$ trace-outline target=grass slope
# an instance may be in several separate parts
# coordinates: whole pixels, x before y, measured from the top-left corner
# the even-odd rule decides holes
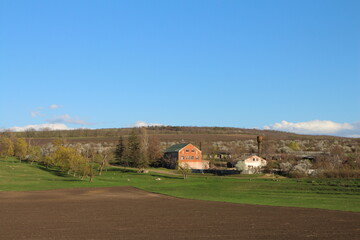
[[[336,180],[330,180],[326,179],[318,180],[306,179],[302,180],[286,179],[281,179],[275,182],[271,179],[253,178],[232,178],[213,176],[192,175],[185,181],[179,176],[161,173],[150,172],[149,174],[138,174],[132,170],[126,170],[114,167],[103,173],[103,176],[97,176],[93,183],[70,176],[65,176],[55,170],[48,170],[35,165],[31,165],[27,163],[21,163],[17,160],[8,158],[9,159],[0,159],[0,191],[19,191],[42,190],[62,188],[93,187],[124,186],[133,186],[147,191],[165,194],[178,197],[206,200],[253,204],[315,208],[360,212],[360,179]],[[159,176],[162,181],[155,181]]]

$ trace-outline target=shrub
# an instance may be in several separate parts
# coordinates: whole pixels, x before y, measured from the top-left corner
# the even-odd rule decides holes
[[[296,142],[290,142],[289,147],[291,150],[295,151],[299,151],[300,149],[299,144]]]
[[[291,178],[304,178],[308,176],[306,172],[297,171],[294,171],[290,172],[288,176]]]
[[[335,169],[331,170],[324,170],[320,172],[317,176],[317,177],[322,178],[360,178],[360,169]]]

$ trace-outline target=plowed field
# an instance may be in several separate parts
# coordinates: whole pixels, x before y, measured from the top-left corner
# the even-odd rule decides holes
[[[129,187],[111,187],[109,188],[90,188],[24,192],[0,192],[0,239],[292,239],[360,239],[360,213],[313,209],[251,205],[183,199],[150,193]]]

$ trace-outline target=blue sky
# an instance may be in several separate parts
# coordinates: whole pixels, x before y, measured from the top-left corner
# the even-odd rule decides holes
[[[341,0],[247,1],[184,1],[65,1],[32,1],[0,0],[0,77],[2,89],[0,96],[0,129],[14,128],[21,129],[29,125],[68,128],[88,127],[95,128],[129,127],[140,121],[155,124],[187,126],[218,126],[277,129],[302,133],[360,136],[360,1]]]

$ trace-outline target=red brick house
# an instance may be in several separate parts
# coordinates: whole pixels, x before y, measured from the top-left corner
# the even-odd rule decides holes
[[[168,160],[171,164],[170,165],[171,168],[175,168],[177,164],[178,163],[191,169],[208,169],[209,167],[209,162],[207,161],[202,160],[202,154],[200,149],[189,143],[185,144],[177,144],[172,146],[165,150],[164,154],[164,158]]]

